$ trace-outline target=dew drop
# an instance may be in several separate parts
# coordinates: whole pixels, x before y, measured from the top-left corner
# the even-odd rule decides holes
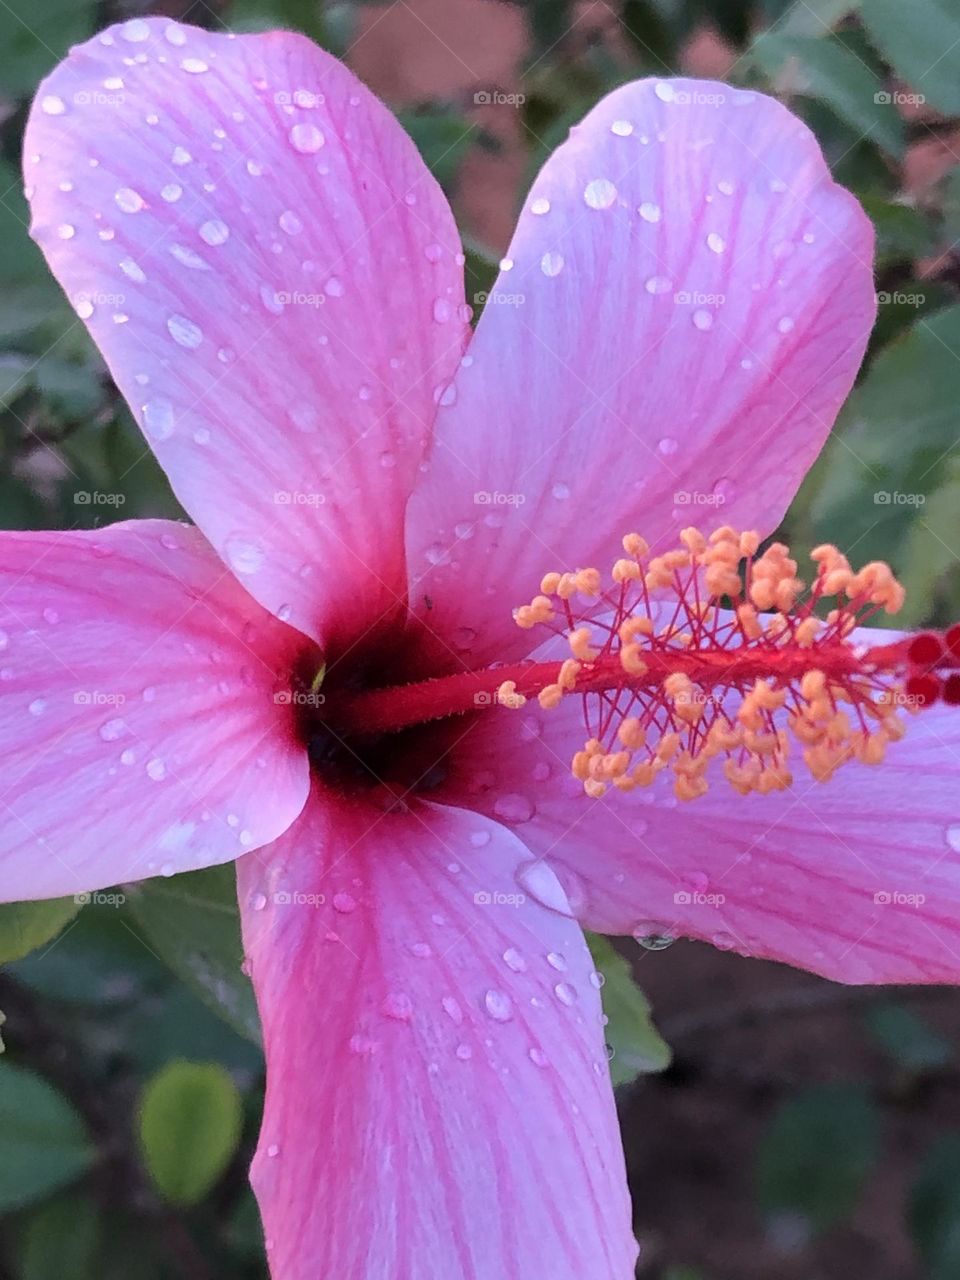
[[[194,251],[188,247],[180,244],[172,244],[169,248],[170,254],[182,265],[195,270],[210,270],[209,264]]]
[[[463,1016],[462,1011],[457,1001],[452,996],[444,996],[441,1001],[442,1008],[455,1025],[460,1025],[463,1020]]]
[[[570,917],[572,913],[568,897],[556,874],[546,861],[538,858],[529,860],[518,867],[516,877],[518,884],[528,895],[543,906],[563,916]]]
[[[645,281],[645,288],[648,293],[652,295],[662,295],[672,291],[672,281],[668,278],[664,276],[652,276]]]
[[[791,332],[795,326],[795,321],[790,317],[784,317],[779,320],[777,327],[780,334],[785,334]]]
[[[657,223],[661,220],[662,214],[661,208],[658,204],[651,202],[644,202],[639,206],[638,211],[642,219],[649,223],[653,224]]]
[[[709,331],[713,326],[714,322],[714,318],[712,313],[704,309],[697,309],[693,314],[692,320],[695,327],[701,331]]]
[[[610,207],[616,202],[618,193],[615,184],[606,178],[598,178],[589,182],[584,191],[584,200],[588,207],[597,210],[602,210]]]
[[[455,1051],[456,1057],[462,1061],[469,1061],[472,1057],[472,1050],[469,1045],[462,1043],[457,1046]]]
[[[706,242],[708,247],[714,254],[722,254],[725,250],[726,244],[723,238],[717,232],[711,232],[707,235]]]
[[[494,989],[489,989],[484,996],[484,1006],[490,1017],[499,1022],[505,1022],[510,1020],[512,1016],[512,1003],[509,997],[504,993]]]
[[[527,822],[534,816],[536,810],[532,801],[527,797],[518,793],[507,793],[498,796],[494,804],[494,814],[503,821],[515,825]]]
[[[119,264],[121,271],[130,279],[137,283],[142,283],[147,279],[143,271],[135,261],[129,258],[124,258]]]
[[[562,982],[554,985],[554,993],[560,1002],[569,1007],[575,1003],[577,998],[575,989],[568,983]]]
[[[564,258],[560,253],[553,251],[549,251],[542,256],[540,264],[542,273],[547,277],[552,278],[558,276],[564,267]]]
[[[329,277],[324,286],[324,290],[325,294],[331,297],[341,297],[344,293],[344,286],[341,280],[335,276]]]
[[[512,971],[517,973],[526,971],[527,965],[526,961],[520,952],[515,948],[511,947],[504,951],[503,956],[503,960]]]
[[[285,210],[280,216],[278,221],[281,228],[284,232],[290,235],[294,235],[300,233],[303,229],[303,224],[299,217],[292,210]]]
[[[657,97],[662,101],[668,103],[673,101],[675,96],[675,92],[672,86],[665,82],[658,82],[655,86],[654,90]]]
[[[47,704],[45,700],[41,698],[34,699],[27,708],[31,715],[40,716],[44,711]]]
[[[324,146],[325,139],[321,130],[315,124],[302,122],[296,124],[290,129],[289,136],[290,143],[296,151],[302,154],[314,154]]]
[[[214,219],[204,222],[199,229],[199,236],[210,246],[219,246],[226,242],[230,234],[228,226],[223,221]]]
[[[658,449],[662,456],[672,456],[678,451],[679,443],[674,437],[662,437],[658,443]]]
[[[179,145],[172,150],[171,158],[173,165],[182,166],[189,164],[192,159],[191,154],[183,147]]]
[[[171,183],[166,185],[160,190],[161,198],[168,203],[175,203],[182,197],[183,189],[179,184]]]
[[[228,561],[234,571],[242,575],[254,575],[262,568],[265,558],[265,554],[262,546],[256,542],[238,535],[229,536],[224,545],[224,550]]]
[[[164,761],[159,758],[153,758],[147,763],[146,770],[148,776],[155,781],[160,781],[164,779],[166,775],[166,767]]]
[[[203,335],[199,326],[185,317],[175,314],[168,318],[166,323],[168,331],[177,344],[188,349],[196,349],[202,341]]]
[[[546,1055],[539,1047],[531,1047],[528,1052],[530,1060],[537,1066],[543,1068],[548,1065],[548,1060]]]
[[[347,892],[343,891],[336,893],[333,897],[332,902],[334,909],[342,914],[350,914],[356,909],[357,905],[355,898]]]
[[[45,114],[55,116],[64,114],[66,110],[66,106],[63,100],[59,96],[53,95],[45,95],[41,101],[41,109]]]
[[[550,211],[551,205],[549,199],[542,197],[538,197],[531,202],[530,208],[530,212],[537,216],[542,216],[546,214]]]
[[[409,996],[401,992],[392,992],[387,995],[383,1001],[382,1010],[387,1017],[399,1021],[409,1021],[413,1013],[413,1006]]]
[[[130,187],[122,187],[115,192],[114,199],[119,208],[126,213],[136,213],[143,209],[145,202],[140,194]]]
[[[960,824],[952,824],[945,829],[945,836],[947,843],[951,850],[960,853]]]
[[[615,135],[619,137],[629,137],[634,131],[634,125],[629,121],[620,119],[613,122],[610,127],[610,131]]]
[[[200,59],[192,57],[183,58],[180,64],[182,69],[190,74],[202,74],[208,70],[208,64]]]
[[[260,911],[266,907],[267,903],[267,896],[262,892],[254,892],[250,898],[250,905],[253,910]]]

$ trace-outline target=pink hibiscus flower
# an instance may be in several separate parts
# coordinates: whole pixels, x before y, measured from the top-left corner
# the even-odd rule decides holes
[[[620,761],[601,735],[617,734],[628,758],[655,725],[655,753],[694,765],[722,730],[699,731],[683,697],[709,684],[681,655],[740,638],[772,653],[778,641],[754,607],[778,607],[794,658],[749,689],[729,666],[714,681],[759,772],[740,791],[786,783],[778,756],[780,703],[815,666],[785,551],[754,565],[734,624],[690,604],[705,573],[728,595],[744,543],[723,531],[709,552],[693,534],[665,571],[633,538],[605,596],[591,574],[550,578],[517,624],[512,614],[550,569],[609,562],[636,525],[660,552],[675,543],[691,503],[722,504],[723,520],[770,533],[817,453],[852,382],[874,317],[870,224],[853,198],[833,184],[811,133],[774,100],[717,84],[681,80],[628,84],[602,101],[547,163],[528,196],[498,285],[471,336],[459,241],[448,205],[397,122],[342,65],[292,33],[231,37],[139,18],[79,46],[41,87],[28,127],[25,164],[37,241],[92,334],[195,526],[149,519],[93,531],[2,535],[0,743],[7,783],[0,853],[6,899],[58,895],[237,859],[244,939],[264,1027],[269,1083],[254,1176],[275,1280],[347,1277],[627,1279],[636,1258],[597,987],[580,925],[613,933],[682,933],[853,981],[947,981],[958,974],[955,778],[960,733],[941,703],[918,718],[879,771],[866,765],[877,735],[843,731],[857,757],[833,784],[744,796],[722,784],[681,807],[682,771]],[[844,638],[849,621],[897,592],[879,569],[855,579],[829,548],[820,558],[850,596],[832,627],[833,680],[894,736],[878,684],[910,671],[905,645],[892,636],[872,668]],[[813,724],[820,689],[806,687],[797,721],[831,769],[843,751]],[[654,639],[643,628],[648,574],[660,601],[681,571],[689,576]],[[597,673],[592,692],[609,713],[585,749],[581,689]],[[574,632],[568,661],[536,622]],[[691,641],[672,644],[678,618],[693,627]]]

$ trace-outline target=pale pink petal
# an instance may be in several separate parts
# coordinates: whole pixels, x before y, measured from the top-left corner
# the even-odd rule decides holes
[[[292,32],[229,37],[157,18],[116,26],[73,51],[40,87],[25,141],[25,171],[33,212],[33,235],[98,345],[183,504],[233,571],[263,605],[317,639],[354,629],[362,612],[366,625],[405,594],[401,518],[442,388],[459,359],[464,329],[460,243],[445,199],[398,123],[340,62]]]
[[[798,761],[793,789],[779,795],[740,797],[717,775],[707,796],[683,805],[674,798],[669,779],[652,788],[590,801],[569,774],[569,760],[585,736],[579,698],[545,714],[529,708],[479,721],[444,795],[507,823],[531,850],[531,861],[519,871],[521,889],[550,903],[554,870],[565,888],[572,911],[589,928],[616,934],[688,936],[755,956],[780,960],[844,982],[956,982],[960,976],[960,716],[955,708],[932,709],[910,719],[906,738],[890,747],[883,766],[846,765],[829,784],[816,784]]]
[[[657,545],[691,522],[773,530],[824,441],[857,370],[875,314],[871,225],[853,197],[833,183],[812,133],[775,100],[720,84],[680,80],[629,84],[605,98],[548,161],[526,200],[508,258],[455,384],[456,400],[439,409],[430,471],[416,492],[407,518],[412,600],[445,636],[459,635],[472,663],[505,656],[524,642],[511,628],[510,608],[535,594],[544,571],[612,561],[625,532],[636,529]],[[463,582],[483,584],[465,593]]]
[[[304,804],[308,786],[307,756],[294,737],[288,678],[304,639],[264,611],[238,586],[197,530],[169,521],[122,522],[94,532],[0,534],[0,901],[80,893],[118,882],[221,863],[274,839],[289,826]]]
[[[268,1076],[265,1115],[252,1178],[260,1202],[273,1280],[314,1280],[318,1277],[415,1277],[420,1280],[523,1280],[538,1274],[558,1280],[631,1280],[635,1255],[620,1143],[604,1048],[599,995],[582,935],[577,924],[520,896],[513,873],[527,852],[507,830],[475,815],[417,802],[406,812],[385,813],[356,798],[325,797],[317,791],[300,821],[273,847],[240,861],[239,886],[245,945],[264,1025]]]

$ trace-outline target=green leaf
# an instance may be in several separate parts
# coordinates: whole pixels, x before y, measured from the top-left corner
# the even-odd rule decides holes
[[[72,45],[85,39],[94,30],[94,4],[86,0],[5,0],[0,6],[0,81],[8,95],[32,93],[38,80],[58,62]]]
[[[954,1057],[950,1044],[909,1010],[900,1005],[884,1004],[871,1008],[865,1015],[865,1022],[873,1040],[899,1065],[914,1074],[945,1067]]]
[[[926,500],[909,526],[902,556],[902,577],[909,585],[909,592],[903,609],[897,617],[898,625],[908,627],[933,622],[937,611],[934,606],[947,584],[960,582],[960,530],[956,513],[960,510],[960,456],[946,459],[941,473],[945,480]],[[957,594],[956,590],[946,593],[944,626],[953,621],[956,612],[949,605]]]
[[[960,1272],[960,1136],[948,1133],[935,1144],[926,1157],[920,1173],[910,1193],[907,1217],[911,1236],[927,1270],[927,1280],[954,1280]]]
[[[52,1200],[33,1213],[26,1225],[18,1280],[92,1280],[93,1257],[99,1239],[99,1222],[96,1208],[90,1197],[70,1192]]]
[[[891,154],[898,155],[903,151],[904,135],[903,124],[879,76],[838,36],[821,38],[765,33],[758,38],[751,50],[752,56],[766,74],[771,77],[778,92],[789,95],[794,94],[821,99],[846,123]]]
[[[956,49],[960,44],[960,9],[953,0],[862,0],[862,20],[868,34],[902,80],[939,110],[951,115],[960,114],[960,77],[957,73]]]
[[[780,1108],[761,1142],[758,1166],[759,1197],[762,1209],[770,1218],[786,1214],[805,1223],[811,1233],[823,1231],[852,1212],[876,1159],[878,1146],[878,1120],[871,1100],[861,1088],[849,1085],[829,1085],[812,1088],[791,1098]]]
[[[820,37],[827,34],[842,19],[859,8],[860,0],[803,0],[802,4],[794,0],[766,0],[766,10],[775,21],[776,34]]]
[[[237,1149],[242,1129],[242,1099],[230,1075],[221,1065],[175,1061],[166,1066],[147,1083],[142,1098],[139,1119],[139,1138],[146,1168],[159,1193],[171,1203],[188,1206],[199,1202],[216,1183]]]
[[[0,1211],[23,1207],[39,1200],[75,1181],[95,1160],[95,1152],[88,1139],[81,1119],[68,1102],[41,1077],[4,1059],[0,1061],[0,1142],[2,1146],[0,1165]]]
[[[607,1043],[612,1053],[610,1064],[612,1083],[617,1086],[629,1083],[639,1075],[663,1071],[670,1063],[673,1054],[652,1023],[650,1003],[633,979],[629,963],[617,952],[605,937],[589,934],[588,941],[595,966],[603,980],[602,995],[603,1008],[608,1020],[605,1030]]]
[[[5,409],[14,405],[33,386],[33,371],[34,361],[15,353],[0,354],[0,409]]]
[[[868,194],[860,198],[861,202],[873,221],[877,231],[877,267],[882,268],[894,263],[906,260],[912,261],[933,251],[936,241],[936,232],[930,221],[919,210]]]
[[[81,904],[74,897],[31,902],[0,904],[0,964],[7,964],[21,959],[57,936],[69,921],[78,914]]]
[[[230,864],[164,879],[147,881],[127,889],[135,916],[161,958],[202,997],[204,1001],[242,1035],[259,1044],[260,1028],[251,982],[240,970],[243,958],[234,870]]]
[[[477,126],[442,107],[424,107],[414,111],[405,111],[398,113],[400,121],[419,149],[425,163],[445,191],[450,191],[455,184],[464,157],[477,138]]]
[[[929,316],[921,316],[909,330],[876,357],[866,377],[846,405],[830,446],[805,491],[810,498],[811,536],[814,541],[830,540],[855,551],[858,562],[884,558],[898,568],[902,565],[908,531],[943,476],[951,453],[955,456],[957,408],[960,393],[960,305]]]

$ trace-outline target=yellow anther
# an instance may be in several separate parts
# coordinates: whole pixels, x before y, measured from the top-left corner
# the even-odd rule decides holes
[[[569,633],[568,638],[571,651],[575,659],[581,662],[592,662],[599,654],[590,646],[591,634],[589,628],[584,626],[576,629]]]
[[[571,600],[578,590],[577,586],[576,575],[569,573],[562,573],[554,593],[564,600]]]
[[[629,618],[622,623],[618,630],[618,635],[622,644],[628,644],[634,641],[639,635],[651,636],[654,632],[654,622],[648,617],[640,615]]]
[[[818,669],[813,669],[806,672],[801,679],[800,687],[802,696],[808,701],[822,696],[826,687],[826,678],[824,672]]]
[[[582,669],[582,664],[575,659],[566,659],[561,665],[558,677],[558,684],[562,690],[570,690],[574,689],[577,677]]]
[[[589,779],[583,783],[585,793],[590,797],[597,799],[601,798],[606,794],[607,788],[605,783],[593,779]]]
[[[798,645],[802,648],[809,648],[813,646],[822,624],[819,619],[811,615],[797,626],[795,632],[795,638]]]
[[[551,710],[558,706],[562,700],[564,692],[563,688],[559,683],[554,683],[546,686],[538,693],[538,702],[541,708],[545,710]]]
[[[551,572],[544,575],[541,580],[540,587],[541,592],[549,596],[555,594],[560,584],[562,575],[557,572]]]
[[[691,554],[698,555],[704,551],[707,545],[707,541],[702,533],[696,527],[691,526],[683,529],[679,535],[680,540]]]
[[[617,736],[622,745],[632,750],[637,750],[645,745],[647,731],[638,718],[630,717],[622,722],[618,730]]]
[[[741,578],[738,572],[723,562],[717,562],[712,564],[707,568],[705,576],[706,588],[711,597],[739,596],[742,588]]]
[[[621,558],[616,561],[612,570],[612,577],[615,583],[621,584],[633,580],[637,580],[642,576],[639,564],[634,560]]]
[[[729,542],[738,543],[739,539],[739,532],[727,524],[720,527],[711,533],[708,540],[710,544],[716,544],[722,542]]]
[[[633,676],[641,676],[647,672],[647,664],[643,661],[641,645],[634,643],[622,645],[619,654],[621,665],[626,673]]]
[[[739,552],[741,557],[752,557],[756,554],[761,540],[759,534],[754,531],[745,531],[740,534],[739,541]]]
[[[753,640],[758,639],[764,632],[759,622],[757,612],[753,605],[743,602],[736,611],[741,627],[748,639]]]
[[[622,546],[626,554],[639,558],[645,556],[649,550],[649,546],[645,539],[636,533],[629,533],[622,538]]]
[[[674,731],[666,734],[662,737],[655,750],[655,754],[658,759],[663,762],[669,761],[675,754],[679,748],[680,744],[680,735]]]
[[[600,594],[602,581],[599,571],[593,568],[579,570],[575,576],[577,590],[582,594],[590,597],[594,597]]]
[[[515,681],[508,680],[501,683],[497,690],[497,701],[500,705],[510,709],[518,709],[526,704],[527,698],[518,692]]]

